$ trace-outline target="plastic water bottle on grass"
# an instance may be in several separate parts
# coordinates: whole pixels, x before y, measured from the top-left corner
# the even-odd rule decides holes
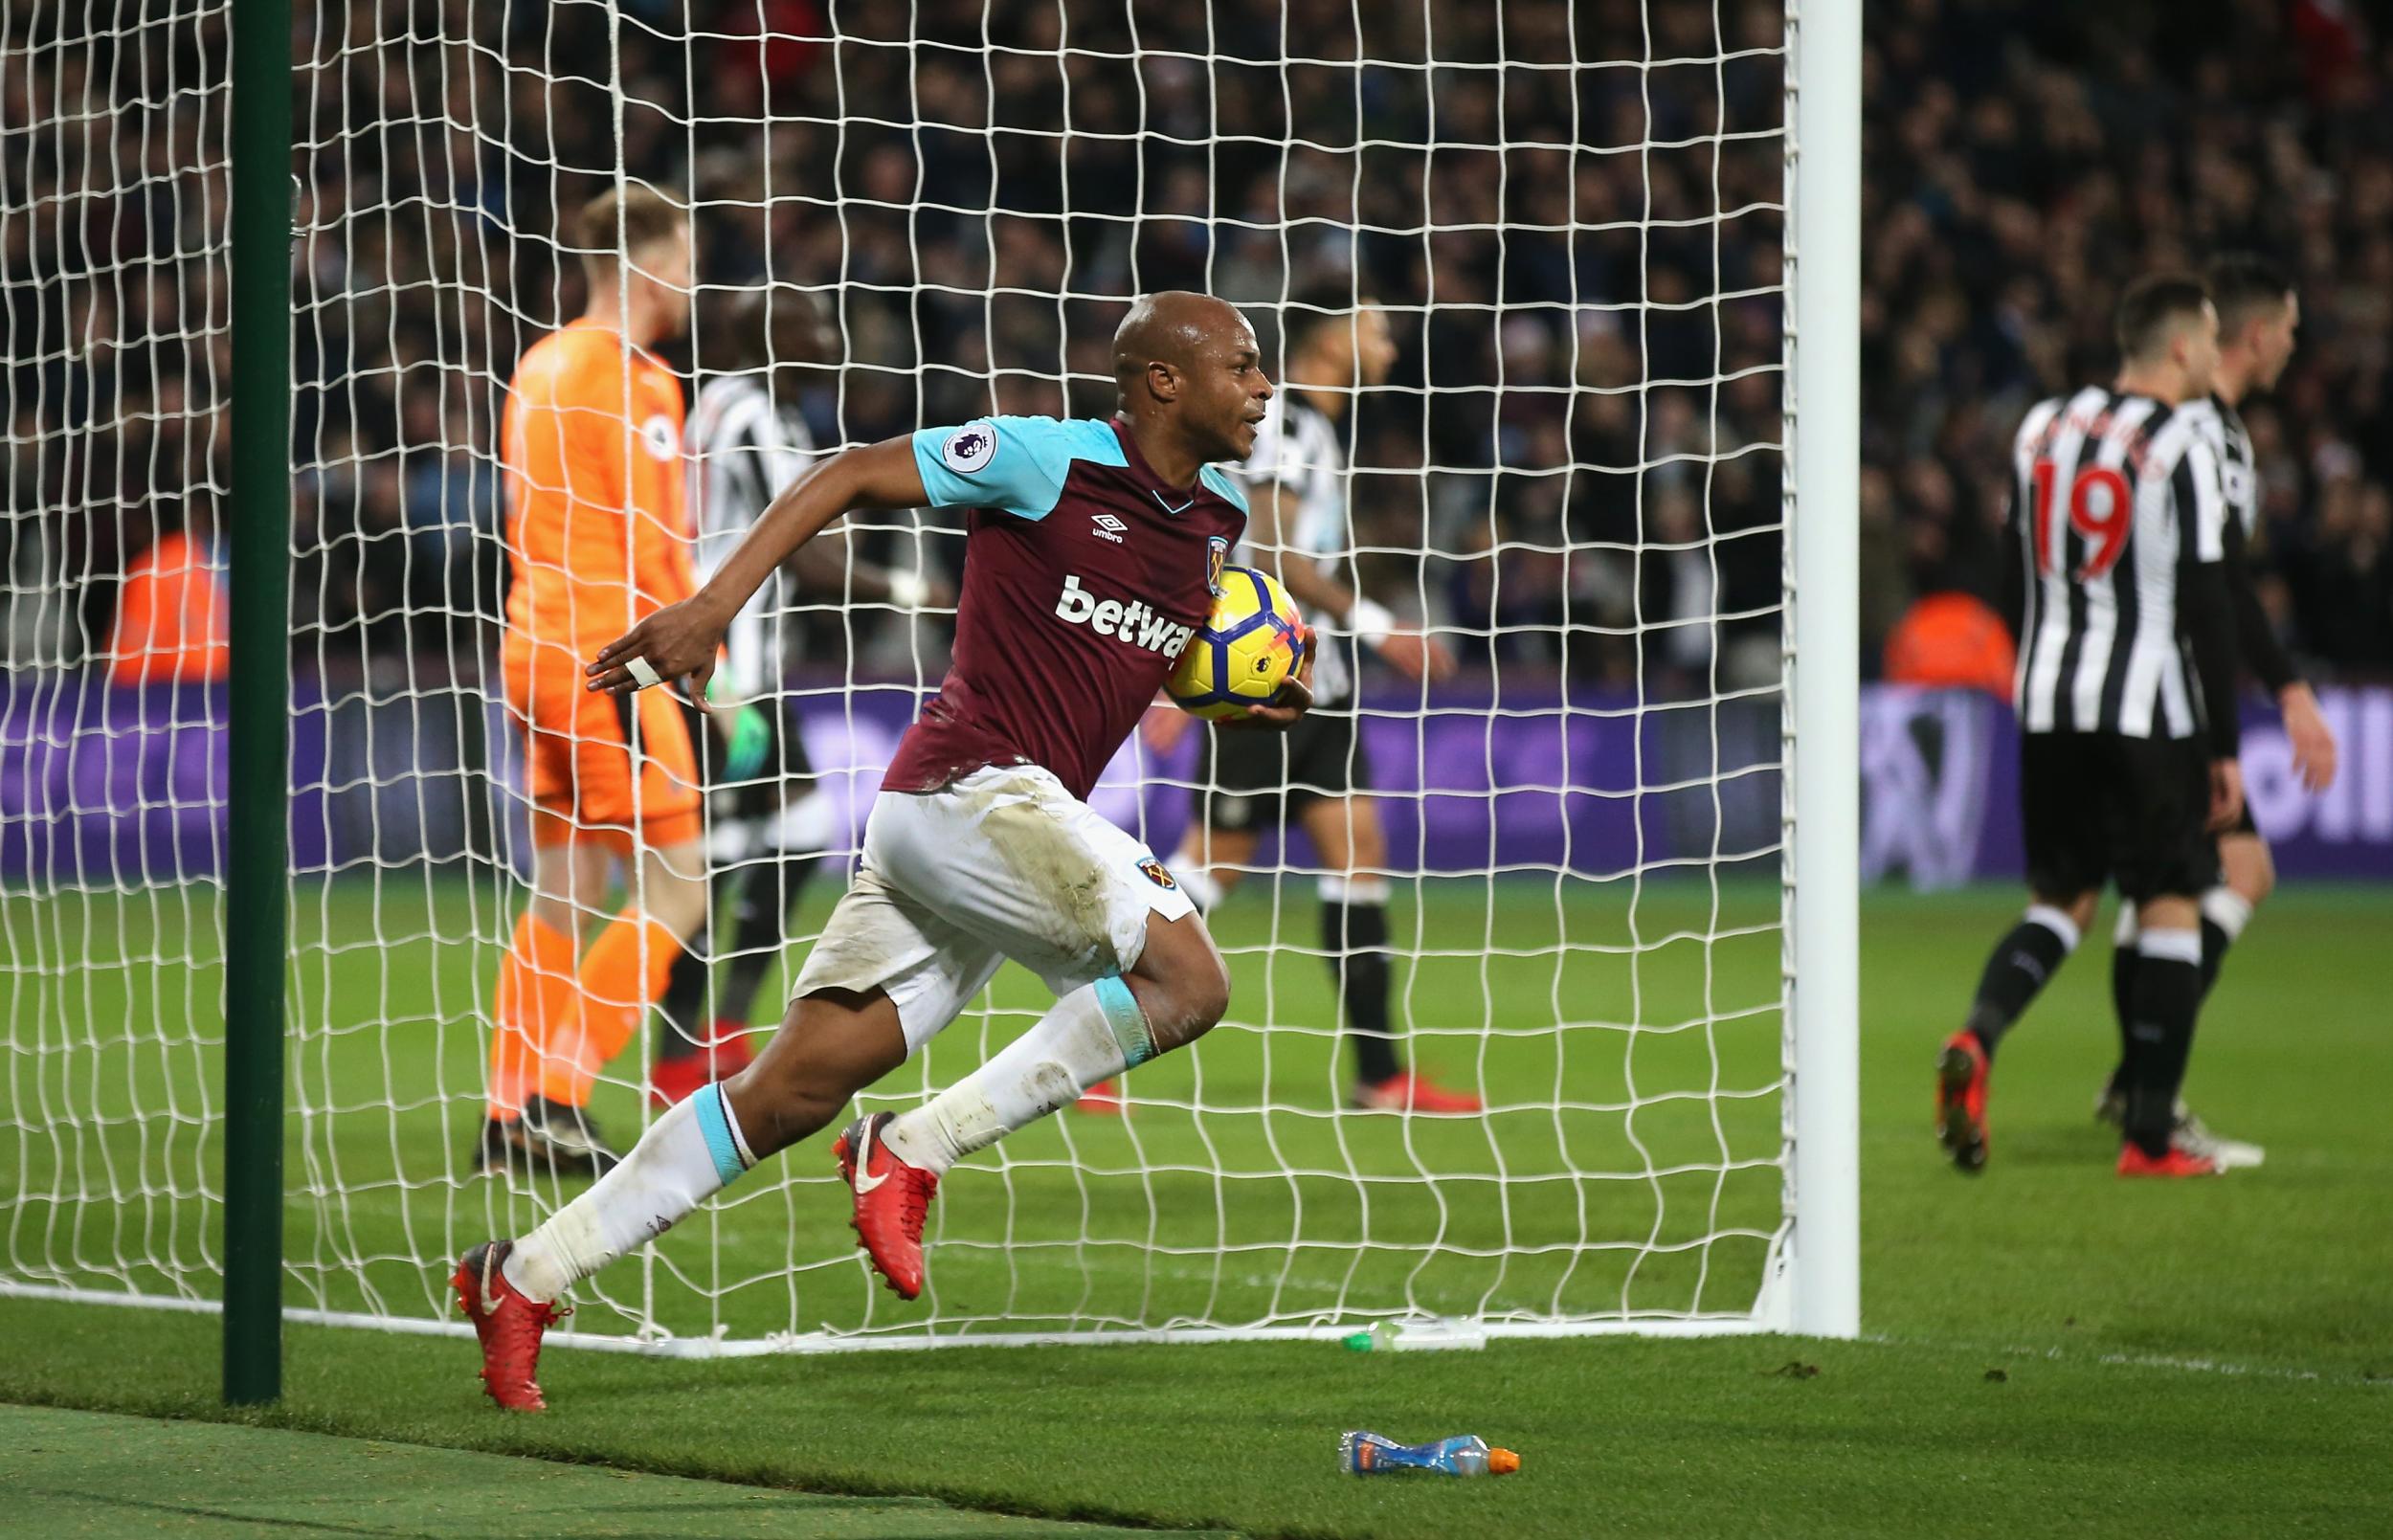
[[[1487,1337],[1484,1327],[1473,1321],[1440,1318],[1428,1318],[1404,1321],[1383,1320],[1366,1330],[1353,1333],[1342,1339],[1350,1350],[1373,1352],[1467,1350],[1479,1350],[1487,1347]]]
[[[1478,1436],[1465,1435],[1417,1445],[1406,1445],[1369,1431],[1350,1431],[1342,1436],[1339,1448],[1340,1470],[1358,1476],[1417,1470],[1460,1477],[1510,1474],[1520,1469],[1520,1456],[1510,1449],[1491,1448]]]

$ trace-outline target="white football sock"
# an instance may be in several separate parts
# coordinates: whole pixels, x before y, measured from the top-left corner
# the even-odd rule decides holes
[[[2146,926],[2142,928],[2138,944],[2139,954],[2145,958],[2181,962],[2200,969],[2203,955],[2202,936],[2198,928],[2163,928]]]
[[[835,812],[830,797],[818,792],[811,792],[785,805],[769,823],[764,840],[768,849],[780,854],[795,855],[816,854],[832,848]]]
[[[2230,945],[2237,940],[2254,913],[2254,905],[2232,888],[2222,885],[2209,889],[2202,898],[2200,907],[2203,917],[2219,927]]]
[[[1078,1100],[1089,1086],[1146,1060],[1155,1051],[1146,1019],[1128,985],[1110,976],[1062,997],[1046,1016],[971,1075],[923,1105],[897,1116],[884,1129],[883,1144],[905,1164],[942,1174],[957,1160]]]
[[[660,1235],[755,1163],[718,1083],[713,1083],[676,1105],[653,1125],[623,1161],[530,1234],[516,1241],[502,1269],[508,1282],[533,1301],[549,1302],[578,1282]]]
[[[1317,880],[1317,892],[1321,903],[1360,906],[1388,904],[1392,895],[1392,885],[1388,878],[1369,875],[1349,877],[1341,874],[1325,874]]]
[[[2061,942],[2064,957],[2074,952],[2081,939],[2078,926],[2067,912],[2048,905],[2031,904],[2022,916],[2024,923],[2037,925],[2050,931]]]
[[[1220,900],[1221,886],[1200,860],[1192,859],[1172,874],[1201,915],[1210,912]]]

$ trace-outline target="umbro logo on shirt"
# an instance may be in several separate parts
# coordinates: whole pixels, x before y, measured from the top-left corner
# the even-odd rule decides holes
[[[1077,574],[1066,576],[1053,614],[1068,624],[1087,625],[1101,636],[1108,636],[1168,658],[1176,658],[1193,636],[1195,627],[1170,620],[1141,601],[1101,600],[1083,587]]]
[[[1117,544],[1124,544],[1124,532],[1128,526],[1125,521],[1111,514],[1100,513],[1092,517],[1093,533],[1099,538]]]

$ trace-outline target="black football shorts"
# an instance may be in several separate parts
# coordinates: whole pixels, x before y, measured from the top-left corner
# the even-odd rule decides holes
[[[2023,736],[2021,791],[2028,882],[2038,896],[2062,901],[2115,883],[2126,898],[2138,903],[2160,897],[2198,897],[2215,882],[2218,869],[2214,838],[2207,829],[2209,784],[2207,749],[2202,739],[2142,739],[2100,732],[2029,734]]]

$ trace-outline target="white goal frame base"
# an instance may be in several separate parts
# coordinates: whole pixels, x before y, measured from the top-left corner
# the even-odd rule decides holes
[[[1334,1343],[1384,1315],[1343,1323],[1262,1327],[1215,1327],[993,1332],[907,1328],[902,1333],[772,1333],[760,1338],[548,1331],[546,1346],[687,1360],[852,1352],[922,1350],[944,1348],[1014,1348],[1128,1345],[1196,1345],[1240,1341]],[[1756,1311],[1740,1315],[1597,1317],[1580,1320],[1473,1322],[1492,1340],[1599,1337],[1700,1338],[1780,1334],[1793,1330],[1792,1260],[1783,1246],[1773,1247]],[[104,1291],[0,1280],[0,1297],[220,1316],[222,1302],[200,1297]],[[465,1321],[284,1306],[283,1323],[470,1340],[475,1328]]]
[[[1783,539],[1785,853],[1780,890],[1784,1193],[1774,1230],[1738,1229],[1738,1239],[1767,1239],[1758,1287],[1748,1309],[1718,1313],[1500,1317],[1476,1323],[1493,1339],[1622,1336],[1690,1338],[1780,1333],[1852,1339],[1860,1332],[1858,993],[1857,562],[1860,211],[1860,0],[1785,0],[1786,123]],[[1104,1326],[1079,1329],[981,1330],[954,1322],[734,1337],[718,1333],[682,1337],[626,1321],[623,1332],[557,1331],[547,1340],[567,1348],[688,1359],[923,1349],[1267,1341],[1326,1343],[1393,1312],[1355,1310],[1344,1324]],[[127,1274],[77,1265],[29,1268],[37,1277],[115,1280],[114,1289],[0,1277],[0,1297],[221,1315],[225,1306],[183,1283],[222,1268],[223,1248],[201,1243],[197,1267],[170,1259],[172,1290],[134,1287]],[[284,1306],[284,1323],[470,1338],[471,1325],[435,1313],[403,1315]],[[203,1140],[224,1138],[222,1105],[204,1098]],[[211,1196],[206,1180],[168,1191],[178,1201]],[[198,1224],[210,1236],[222,1221],[201,1202]],[[89,1206],[118,1195],[77,1190],[73,1200]],[[370,1258],[430,1267],[431,1258]]]

